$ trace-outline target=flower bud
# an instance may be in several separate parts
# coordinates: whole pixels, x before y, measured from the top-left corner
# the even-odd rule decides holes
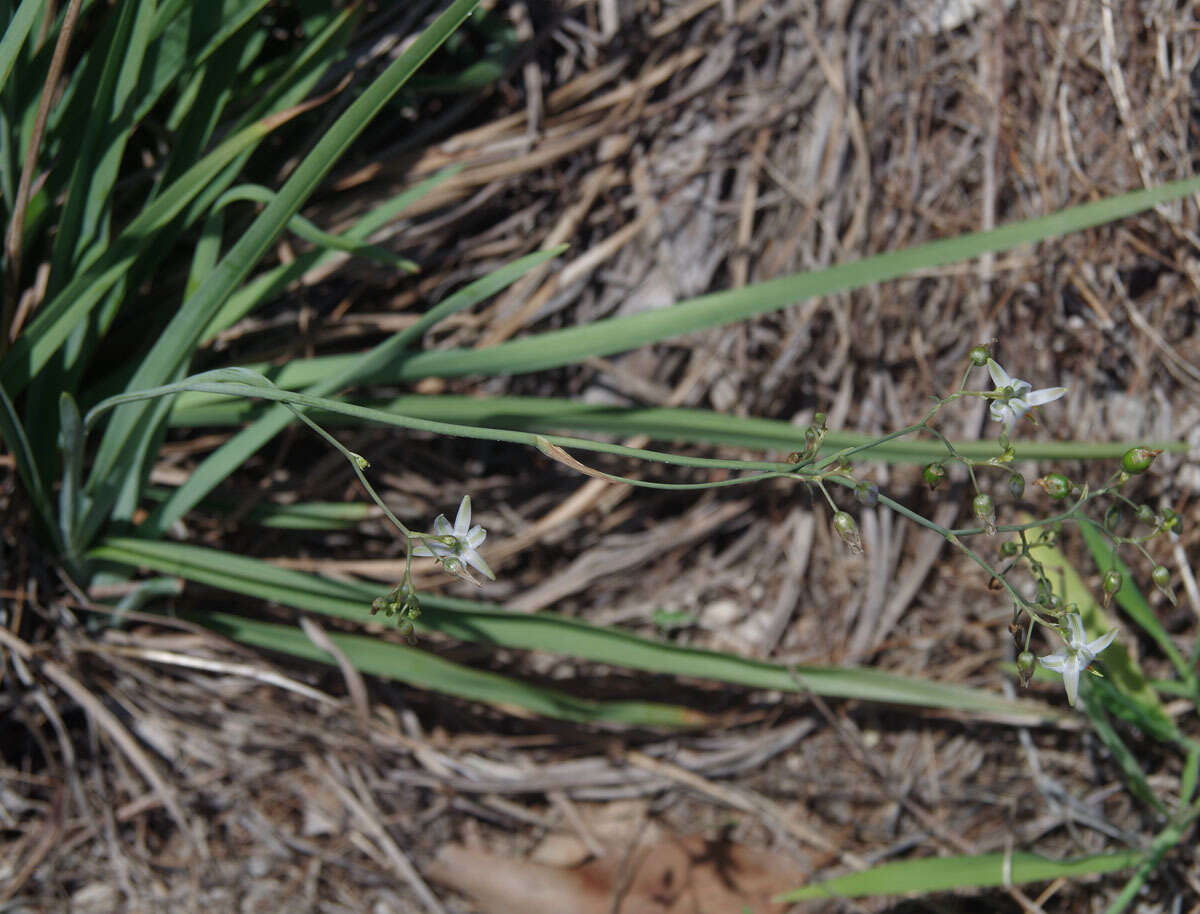
[[[836,533],[847,545],[854,554],[861,554],[863,550],[862,540],[856,523],[853,517],[844,511],[839,511],[834,515],[833,526]]]
[[[1137,520],[1145,524],[1155,524],[1155,514],[1152,508],[1146,504],[1142,504],[1137,508],[1136,515]]]
[[[1072,483],[1061,473],[1051,473],[1035,481],[1053,500],[1061,500],[1071,495]]]
[[[1035,669],[1036,659],[1033,653],[1027,650],[1023,650],[1017,657],[1017,665],[1018,671],[1021,681],[1022,687],[1027,687]]]
[[[1009,491],[1013,498],[1019,500],[1024,494],[1026,484],[1025,479],[1021,474],[1015,474],[1009,477],[1008,485]]]
[[[879,489],[877,485],[873,483],[861,483],[856,486],[856,496],[859,503],[867,507],[872,507],[877,504],[879,495]]]
[[[969,350],[968,357],[972,365],[976,367],[981,367],[985,366],[991,357],[991,353],[987,346],[982,345],[978,345]]]
[[[1007,557],[1013,557],[1017,555],[1020,548],[1017,542],[1012,540],[1008,540],[1003,543],[1000,548],[1001,554]]]
[[[973,500],[973,509],[975,516],[984,523],[985,531],[990,535],[995,534],[995,508],[993,498],[989,495],[980,492]]]
[[[1169,508],[1164,508],[1162,512],[1162,519],[1160,529],[1164,531],[1173,532],[1177,533],[1181,532],[1181,518],[1176,512]]]
[[[1149,469],[1156,457],[1162,453],[1161,449],[1153,449],[1140,446],[1129,449],[1122,457],[1121,462],[1123,470],[1131,474],[1140,474]]]
[[[1104,576],[1102,582],[1102,589],[1104,596],[1104,605],[1106,606],[1111,602],[1111,598],[1121,589],[1123,582],[1123,575],[1114,569],[1110,569]]]
[[[827,427],[827,415],[823,412],[814,412],[812,423],[814,427],[821,431],[825,431]]]
[[[939,463],[932,463],[925,466],[922,472],[924,481],[929,485],[931,489],[936,489],[946,479],[946,471],[944,466]]]

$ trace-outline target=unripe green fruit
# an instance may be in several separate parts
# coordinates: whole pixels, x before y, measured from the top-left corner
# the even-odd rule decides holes
[[[1072,485],[1069,479],[1060,473],[1051,473],[1035,481],[1053,500],[1061,500],[1071,495]]]
[[[1122,457],[1121,464],[1123,469],[1130,474],[1140,474],[1149,469],[1156,457],[1163,452],[1159,449],[1153,449],[1140,446],[1129,449]]]
[[[979,367],[985,366],[991,357],[991,353],[987,347],[982,345],[978,345],[969,350],[968,357],[972,365]]]
[[[1146,524],[1153,524],[1155,521],[1155,514],[1152,508],[1148,504],[1143,504],[1138,507],[1136,514],[1137,520]]]
[[[1019,551],[1019,545],[1014,541],[1010,540],[1005,542],[1001,546],[1001,552],[1004,556],[1011,557],[1016,556]]]
[[[934,463],[925,466],[922,472],[924,481],[933,489],[936,489],[944,480],[946,476],[946,471],[943,465]]]
[[[1010,493],[1014,499],[1020,499],[1024,493],[1026,484],[1023,476],[1018,474],[1009,477],[1008,486]]]
[[[976,495],[973,501],[973,508],[975,516],[982,520],[986,520],[994,518],[995,513],[994,502],[991,496],[983,493]]]
[[[1164,588],[1170,583],[1170,573],[1168,568],[1162,565],[1158,565],[1153,568],[1152,573],[1152,580],[1157,587]]]
[[[1114,569],[1108,571],[1104,576],[1102,583],[1102,590],[1106,596],[1111,596],[1117,593],[1121,589],[1123,582],[1123,575]]]
[[[1027,684],[1029,679],[1032,675],[1036,664],[1036,658],[1032,652],[1026,650],[1018,654],[1017,661],[1018,670],[1023,682]]]

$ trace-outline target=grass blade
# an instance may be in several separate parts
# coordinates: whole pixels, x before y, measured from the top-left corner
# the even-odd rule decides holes
[[[804,444],[803,430],[786,421],[726,415],[707,410],[665,407],[617,407],[583,403],[561,398],[508,397],[477,397],[454,395],[405,395],[384,400],[363,402],[364,406],[409,417],[536,433],[582,431],[627,436],[643,433],[655,440],[744,447],[756,450],[790,451]],[[192,426],[240,424],[262,409],[257,404],[197,393],[182,393],[176,400],[171,417],[172,425]],[[1101,443],[1046,441],[1018,441],[1013,444],[1023,459],[1116,459],[1137,442]],[[353,362],[351,357],[335,356],[291,362],[277,370],[259,366],[280,388],[296,389],[309,379],[322,377]],[[863,458],[894,463],[926,463],[946,456],[945,446],[936,441],[901,439],[888,441],[871,450]],[[826,436],[822,454],[866,444],[878,436],[831,430]],[[995,441],[953,442],[957,451],[967,457],[984,460],[999,453]],[[1152,445],[1173,452],[1187,451],[1187,442],[1171,442]],[[391,376],[381,371],[373,380],[386,384]],[[332,415],[319,418],[336,423],[346,421]]]
[[[1200,191],[1200,176],[1062,210],[1055,214],[957,238],[942,240],[837,266],[698,297],[662,310],[598,321],[593,324],[540,333],[477,350],[439,350],[416,354],[401,366],[396,378],[409,381],[426,377],[530,372],[575,363],[592,356],[606,356],[702,329],[721,326],[789,307],[803,300],[878,283],[914,272],[1003,251],[1109,222],[1149,209],[1160,203]]]
[[[276,116],[254,124],[230,138],[199,162],[131,222],[103,255],[79,274],[56,296],[40,308],[37,316],[14,343],[0,364],[0,382],[12,397],[18,395],[42,369],[76,326],[80,325],[116,282],[120,280],[145,246],[231,161],[241,153],[252,148],[291,115]]]
[[[342,371],[325,377],[308,389],[311,396],[321,396],[367,379],[394,360],[412,340],[417,339],[428,329],[444,318],[474,305],[511,284],[531,269],[558,255],[560,248],[528,255],[489,274],[447,298],[429,311],[414,325],[388,339],[346,366]],[[159,534],[189,510],[247,459],[295,419],[290,410],[279,407],[260,418],[252,425],[237,434],[202,462],[179,489],[145,521],[143,528],[148,535]]]
[[[65,539],[57,523],[51,502],[38,471],[38,464],[15,408],[4,386],[0,382],[0,438],[13,458],[18,475],[35,509],[57,550],[61,554],[65,554]]]
[[[0,92],[4,89],[8,78],[32,27],[45,5],[46,0],[23,0],[11,18],[0,41]]]
[[[422,594],[422,613],[417,626],[419,631],[438,632],[460,640],[527,650],[542,650],[649,672],[725,682],[752,688],[865,700],[978,713],[1003,722],[1040,723],[1060,717],[1061,713],[1028,701],[1013,701],[987,692],[872,670],[780,665],[717,652],[678,646],[572,620],[549,613],[517,614],[497,605]],[[289,606],[362,623],[381,622],[368,611],[370,602],[381,590],[369,584],[331,580],[202,547],[129,538],[108,538],[89,554],[89,558],[142,567]]]
[[[214,317],[203,335],[201,342],[205,343],[258,306],[267,302],[310,269],[330,262],[342,254],[332,251],[320,250],[300,254],[293,263],[279,265],[263,272],[230,296]],[[404,210],[462,169],[453,166],[439,172],[388,200],[365,215],[338,237],[347,242],[365,242],[369,236],[397,218]],[[313,375],[299,387],[309,386],[337,371],[343,370],[353,359],[347,358],[343,365],[326,372]]]
[[[649,727],[693,727],[706,725],[710,717],[697,710],[655,702],[635,701],[601,701],[578,697],[555,689],[542,687],[491,672],[478,670],[448,661],[428,652],[375,637],[328,632],[330,638],[360,671],[430,690],[496,706],[511,713],[517,711],[583,723]],[[222,633],[236,641],[259,648],[277,651],[310,660],[334,664],[333,657],[315,645],[300,629],[222,613],[187,612],[185,617]]]
[[[200,337],[224,301],[245,278],[356,137],[425,60],[439,47],[473,10],[479,0],[457,0],[429,26],[349,106],[298,165],[272,202],[267,205],[204,283],[183,304],[132,377],[129,387],[134,389],[164,383],[189,360]],[[112,416],[98,450],[88,486],[94,503],[84,521],[84,537],[91,538],[106,518],[120,491],[121,466],[128,440],[136,447],[142,436],[139,432],[151,418],[149,404],[136,404]]]
[[[1057,861],[1027,853],[1003,854],[999,853],[965,856],[935,857],[884,864],[864,871],[836,878],[779,895],[775,900],[781,903],[815,899],[881,896],[1000,886],[1072,878],[1113,872],[1135,866],[1143,856],[1141,851],[1132,850]]]

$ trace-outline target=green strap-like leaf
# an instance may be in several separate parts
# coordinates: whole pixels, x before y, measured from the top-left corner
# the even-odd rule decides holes
[[[1141,851],[1133,850],[1057,861],[1027,853],[997,853],[967,856],[934,857],[883,864],[861,872],[835,878],[779,895],[775,900],[782,903],[816,899],[901,895],[911,893],[928,893],[953,889],[979,888],[1063,879],[1113,872],[1135,866],[1143,855]]]
[[[725,682],[753,688],[820,695],[982,713],[1001,721],[1024,724],[1043,723],[1060,717],[1062,713],[1031,702],[1010,700],[987,692],[869,669],[787,666],[647,639],[614,629],[594,626],[549,613],[515,613],[497,605],[423,594],[418,631],[438,632],[462,640],[527,650],[542,650],[654,673]],[[192,545],[127,538],[109,538],[88,554],[90,558],[147,568],[281,604],[361,623],[389,623],[369,614],[370,603],[381,588],[360,582],[335,581],[256,560]]]

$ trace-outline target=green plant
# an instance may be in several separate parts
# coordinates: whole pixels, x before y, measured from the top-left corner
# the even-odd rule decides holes
[[[796,302],[1100,225],[1200,190],[1197,177],[1000,228],[694,299],[661,311],[539,334],[478,350],[420,350],[421,338],[437,322],[485,300],[561,250],[528,255],[468,285],[370,352],[191,372],[206,341],[247,314],[267,307],[305,270],[344,251],[406,271],[416,266],[368,240],[446,176],[439,175],[380,205],[339,236],[321,231],[298,214],[351,143],[471,15],[477,0],[452,1],[308,146],[300,124],[311,109],[343,103],[335,90],[307,102],[350,41],[357,13],[298,4],[304,43],[275,48],[256,23],[265,1],[70,3],[48,20],[45,0],[0,5],[7,22],[0,49],[0,174],[6,228],[0,426],[48,553],[83,587],[146,568],[357,623],[372,622],[372,601],[401,632],[436,632],[504,647],[547,650],[660,673],[717,679],[749,686],[964,710],[1030,721],[1058,713],[1040,705],[865,669],[794,669],[627,636],[548,614],[517,617],[489,604],[417,595],[407,575],[386,598],[365,584],[327,581],[161,537],[298,417],[343,451],[370,494],[367,459],[342,448],[323,424],[366,423],[502,442],[535,449],[577,470],[640,485],[689,490],[783,478],[823,493],[847,544],[861,546],[854,520],[829,493],[839,485],[942,534],[1009,590],[1027,647],[1034,623],[1069,630],[1071,654],[1058,663],[1087,697],[1103,687],[1109,712],[1172,740],[1179,737],[1157,704],[1157,692],[1113,646],[1103,658],[1111,676],[1098,687],[1081,674],[1102,647],[1086,608],[1076,638],[1069,594],[1058,594],[1041,550],[1096,496],[1122,501],[1116,480],[1101,493],[1073,492],[1069,480],[1045,477],[1043,487],[1072,500],[1067,510],[1040,522],[998,523],[995,500],[975,480],[976,469],[996,470],[1019,498],[1008,436],[1031,407],[1052,402],[1055,389],[1036,391],[975,351],[970,362],[989,369],[994,390],[960,387],[917,423],[876,440],[845,435],[817,420],[803,433],[777,421],[737,420],[698,410],[615,410],[564,402],[415,396],[349,404],[339,393],[436,377],[527,372],[569,364],[788,307]],[[587,701],[506,676],[481,673],[386,638],[337,633],[333,639],[360,669],[435,690],[574,720],[689,727],[708,719],[693,709],[646,702]],[[957,461],[971,473],[981,528],[942,529],[854,476],[854,462],[869,458],[924,463],[932,485]],[[147,482],[169,428],[249,422],[204,461],[185,483],[167,492]],[[733,444],[751,450],[795,450],[795,460],[719,460],[551,434],[560,431],[647,432],[676,441]],[[296,627],[194,609],[191,618],[251,645],[330,662]],[[649,483],[592,471],[567,449],[741,475],[716,482]],[[931,422],[940,407],[966,396],[986,397],[1004,430],[1000,444],[947,441]],[[1194,699],[1196,673],[1133,594],[1132,574],[1113,556],[1099,566],[1122,575],[1112,595],[1166,652],[1179,674],[1172,687]],[[467,523],[423,533],[392,517],[407,546],[481,570],[480,538]],[[1079,443],[1021,444],[1022,458],[1125,458],[1128,472],[1144,471],[1148,453],[1176,443],[1098,445]],[[1019,538],[1008,568],[993,569],[965,540],[997,531]],[[263,162],[279,134],[292,130],[309,151],[280,173]],[[272,245],[289,229],[314,246],[292,263],[261,266]],[[343,522],[326,504],[275,511],[271,521]],[[466,71],[425,83],[431,91],[458,91],[488,76]],[[1005,575],[1020,563],[1046,585],[1030,600]],[[1080,520],[1084,535],[1136,549],[1142,545]],[[1170,532],[1172,517],[1153,515],[1153,533]],[[1185,808],[1173,822],[1174,834],[1191,821]],[[1117,732],[1093,716],[1106,743]]]

